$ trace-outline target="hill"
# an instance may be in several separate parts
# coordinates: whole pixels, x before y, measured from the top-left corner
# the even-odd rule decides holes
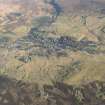
[[[17,79],[20,80],[39,82],[39,84],[52,84],[52,81],[65,82],[63,83],[79,85],[93,81],[97,80],[104,81],[104,76],[105,72],[104,67],[105,59],[104,54],[105,56],[105,35],[104,37],[105,31],[105,13],[104,0],[75,0],[77,1],[71,0],[49,0],[20,0],[0,0],[0,15],[0,74],[4,76],[4,74]]]

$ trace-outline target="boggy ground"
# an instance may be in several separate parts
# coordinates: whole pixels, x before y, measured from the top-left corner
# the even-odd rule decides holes
[[[96,81],[88,83],[88,84],[83,85],[76,87],[78,86],[73,86],[67,85],[63,83],[55,83],[51,86],[48,85],[40,86],[40,84],[30,83],[26,83],[22,81],[18,81],[14,79],[6,77],[7,76],[0,76],[0,105],[105,105],[105,82]]]

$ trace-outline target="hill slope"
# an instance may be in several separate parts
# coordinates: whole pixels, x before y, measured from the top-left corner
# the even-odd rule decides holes
[[[105,80],[104,78],[105,72],[105,56],[104,58],[105,52],[105,15],[104,0],[92,0],[94,1],[79,0],[73,1],[75,0],[53,0],[49,1],[41,0],[0,0],[0,15],[0,74],[3,75],[3,74],[14,77],[17,79],[22,80],[38,82],[41,84],[50,84],[54,81],[64,82],[68,84],[82,84],[87,83],[90,81],[98,80],[101,81]]]

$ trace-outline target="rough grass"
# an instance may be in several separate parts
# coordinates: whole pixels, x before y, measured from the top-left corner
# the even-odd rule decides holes
[[[15,80],[17,79],[10,78],[6,76],[0,76],[0,104],[3,105],[54,105],[52,104],[61,105],[96,105],[105,105],[105,82],[99,81],[90,82],[87,84],[79,86],[69,85],[63,83],[57,82],[52,85],[48,85],[44,84],[42,87],[39,83],[39,85],[36,83],[32,83],[21,81]]]
[[[76,51],[78,52],[69,52],[69,55],[66,57],[62,57],[58,58],[54,56],[48,57],[50,58],[42,57],[33,57],[32,61],[27,63],[25,63],[21,62],[14,58],[13,53],[12,56],[8,57],[4,63],[4,64],[6,63],[7,64],[0,70],[1,71],[0,74],[5,74],[11,77],[16,78],[19,80],[21,80],[37,82],[37,81],[42,84],[52,84],[52,81],[57,81],[64,82],[68,84],[77,84],[77,85],[86,83],[90,81],[99,80],[103,81],[104,80],[105,70],[105,59],[104,55],[99,54],[101,55],[95,54],[95,55],[84,53],[86,52],[82,52]]]
[[[83,84],[89,81],[98,80],[105,80],[104,78],[105,72],[105,57],[102,57],[105,55],[87,55],[83,54],[81,55],[80,53],[79,58],[80,62],[81,60],[80,71],[77,73],[76,73],[70,77],[64,82],[75,84],[81,84],[81,83]]]
[[[22,62],[14,58],[17,56],[24,56],[28,55],[28,52],[24,51],[14,50],[13,52],[10,48],[8,52],[6,48],[0,48],[0,73],[1,75],[5,74],[12,77],[19,79],[17,80],[22,80],[38,82],[42,84],[51,84],[53,80],[54,81],[59,81],[59,80],[68,84],[81,84],[89,82],[87,81],[100,80],[105,80],[104,78],[105,72],[105,59],[104,54],[87,54],[86,52],[80,51],[67,51],[68,55],[67,57],[58,57],[54,56],[48,57],[49,58],[45,57],[32,56],[32,58],[31,62],[25,63]],[[80,18],[81,20],[81,15],[74,15],[72,14],[65,16],[65,14],[61,14],[54,23],[49,26],[43,26],[47,28],[46,29],[42,28],[46,33],[50,33],[47,35],[52,35],[53,37],[60,36],[70,36],[78,40],[84,39],[88,39],[90,41],[98,42],[98,36],[100,36],[101,38],[100,30],[104,25],[105,17],[100,19],[99,17],[98,19],[99,14],[92,15],[87,17],[87,26],[85,26],[81,23]],[[4,32],[5,27],[0,26],[0,32],[1,32],[0,36],[6,36],[10,37],[13,42],[27,34],[29,31],[26,26],[23,25],[19,27],[12,31],[15,33],[11,35],[9,32],[9,34]],[[103,46],[99,46],[99,50],[100,48],[105,53],[105,49],[104,44]],[[35,25],[37,26],[36,22]],[[79,64],[77,63],[80,62]],[[76,72],[71,72],[74,71]]]
[[[70,15],[72,16],[66,16],[62,15],[58,17],[57,21],[53,24],[51,25],[53,26],[49,27],[49,31],[50,30],[59,35],[64,35],[74,37],[78,40],[80,40],[84,38],[88,38],[86,39],[93,41],[97,41],[97,38],[93,33],[89,32],[88,28],[87,27],[82,25],[81,20],[80,21],[81,16],[74,16]],[[89,26],[88,25],[89,29],[93,29],[91,28],[95,26],[97,25],[94,25],[98,23],[95,23],[94,18],[95,17],[91,16],[87,18],[92,18],[90,19],[94,21],[92,22],[93,24],[92,23],[90,27],[90,25]],[[98,26],[99,27],[100,24],[102,25],[102,23],[98,22],[101,23],[96,27],[95,27],[96,31]],[[90,20],[87,19],[88,22],[86,23],[90,24],[90,21]]]

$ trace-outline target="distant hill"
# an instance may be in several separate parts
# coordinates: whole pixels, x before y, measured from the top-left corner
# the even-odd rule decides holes
[[[46,4],[44,0],[38,0],[40,1],[36,0],[1,0],[0,3],[0,10],[2,10],[2,14],[0,14],[0,15],[4,14],[2,15],[6,14],[5,15],[10,13],[11,12],[21,12],[30,14],[30,16],[33,15],[39,16],[46,15],[50,15],[52,10],[53,10],[53,6],[51,4],[47,3]]]
[[[67,12],[74,11],[72,12],[76,11],[77,11],[77,12],[81,10],[88,9],[94,10],[100,7],[101,8],[105,7],[105,1],[103,0],[58,0],[60,5],[61,5],[64,11]]]

